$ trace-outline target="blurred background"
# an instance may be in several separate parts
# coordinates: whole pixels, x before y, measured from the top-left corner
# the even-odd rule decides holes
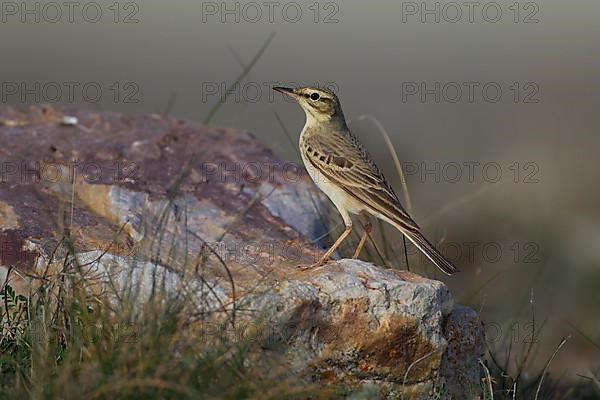
[[[457,301],[481,311],[490,347],[502,361],[524,351],[531,339],[533,322],[537,347],[530,364],[542,368],[564,335],[572,336],[553,361],[552,374],[574,380],[593,374],[600,358],[600,195],[599,183],[600,105],[600,3],[596,1],[439,2],[335,1],[213,2],[140,0],[131,2],[114,0],[89,2],[2,2],[0,29],[1,102],[21,108],[39,102],[66,104],[91,109],[132,113],[166,113],[176,117],[203,121],[274,32],[264,53],[217,113],[211,123],[249,130],[284,159],[299,161],[295,142],[305,120],[300,108],[270,90],[270,86],[321,85],[336,89],[352,129],[364,142],[399,192],[398,175],[388,148],[372,118],[386,129],[405,169],[415,218],[463,272],[450,278],[440,276],[413,252],[412,268],[447,281]],[[390,232],[388,238],[397,252],[402,252],[401,235]],[[292,136],[292,144],[277,119],[278,115]],[[396,266],[406,268],[402,256]]]

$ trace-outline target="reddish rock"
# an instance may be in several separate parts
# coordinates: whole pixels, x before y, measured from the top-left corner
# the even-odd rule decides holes
[[[192,312],[195,318],[225,307],[229,313],[235,306],[237,322],[250,329],[258,311],[267,323],[263,336],[266,346],[284,344],[289,368],[316,380],[354,384],[375,383],[391,399],[403,393],[409,398],[427,398],[443,384],[455,397],[463,394],[465,385],[477,384],[484,335],[475,312],[455,305],[445,284],[409,273],[387,270],[362,261],[342,260],[310,271],[300,271],[296,265],[312,263],[322,251],[310,241],[326,233],[328,205],[301,168],[278,159],[247,132],[211,127],[156,115],[137,116],[91,112],[40,105],[23,112],[8,107],[0,108],[0,176],[0,278],[26,293],[32,277],[66,254],[65,240],[71,240],[94,291],[109,295],[137,284],[141,302],[152,294],[158,277],[167,291],[176,292],[184,288],[196,298],[199,309]],[[64,117],[77,117],[75,126]]]

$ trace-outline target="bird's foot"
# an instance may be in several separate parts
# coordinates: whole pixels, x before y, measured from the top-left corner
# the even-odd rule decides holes
[[[311,264],[313,265],[298,265],[296,268],[301,271],[307,271],[316,267],[317,265],[315,264]]]
[[[322,266],[327,263],[331,261],[331,260],[328,259],[326,260],[323,259],[313,264],[307,265],[298,265],[297,268],[302,271],[306,271],[309,270]]]

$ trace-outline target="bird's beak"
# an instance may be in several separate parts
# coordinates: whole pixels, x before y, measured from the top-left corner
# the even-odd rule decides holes
[[[283,94],[286,95],[293,97],[296,97],[296,92],[295,94],[294,89],[285,87],[273,87],[273,91],[274,90]]]

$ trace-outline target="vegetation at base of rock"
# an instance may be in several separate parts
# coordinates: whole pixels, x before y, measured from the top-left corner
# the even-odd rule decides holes
[[[61,273],[41,280],[38,288],[28,296],[17,295],[10,285],[5,285],[0,296],[2,319],[0,342],[0,398],[68,399],[85,398],[89,399],[142,398],[180,399],[185,398],[262,399],[331,398],[332,392],[303,382],[280,367],[274,354],[259,360],[253,356],[260,343],[253,337],[234,330],[225,318],[221,325],[190,324],[190,304],[185,296],[174,297],[158,291],[150,300],[141,305],[130,298],[122,298],[116,302],[89,294],[75,259],[71,258]],[[267,367],[259,370],[257,363]],[[268,374],[259,372],[269,370]]]

